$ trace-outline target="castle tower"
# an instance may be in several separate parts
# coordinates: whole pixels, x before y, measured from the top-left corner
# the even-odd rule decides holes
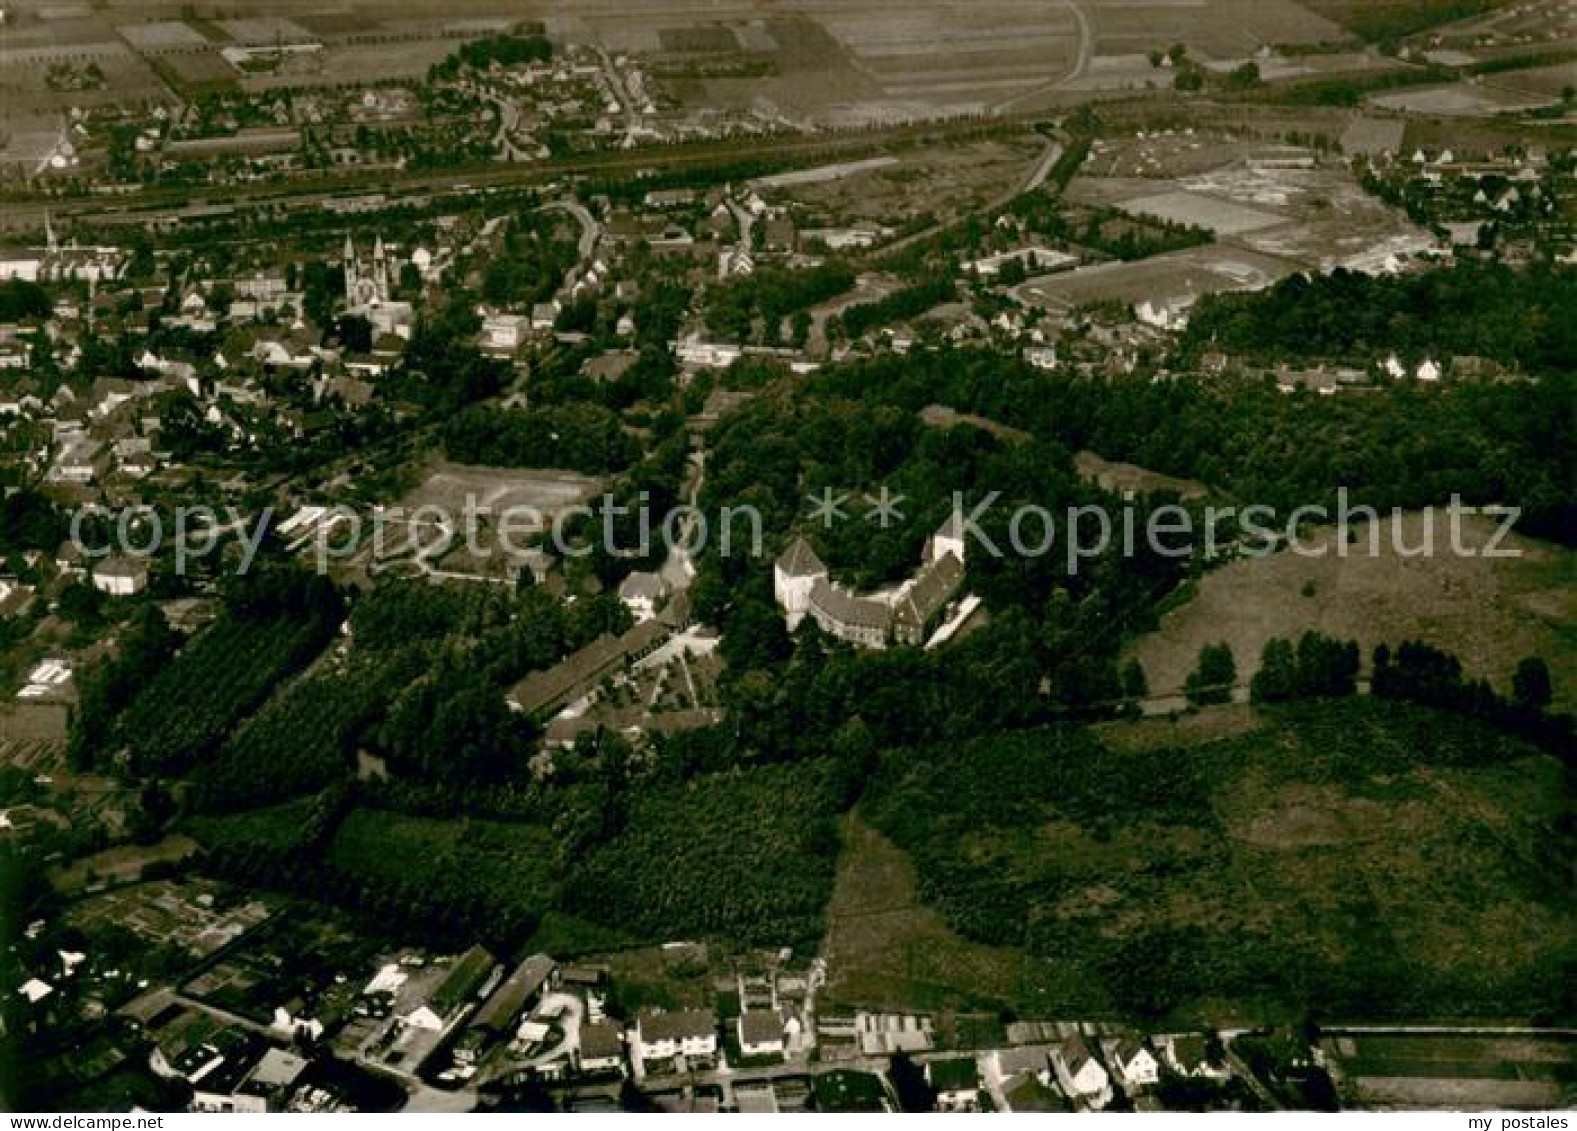
[[[793,632],[810,608],[812,591],[818,581],[827,582],[829,575],[826,567],[803,537],[797,537],[774,565],[774,594],[779,607],[783,610],[789,630]]]

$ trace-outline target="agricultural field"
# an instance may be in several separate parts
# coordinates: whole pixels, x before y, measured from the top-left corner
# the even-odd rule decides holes
[[[1348,1103],[1361,1108],[1455,1110],[1508,1109],[1517,1110],[1567,1108],[1577,1099],[1577,1044],[1570,1038],[1503,1037],[1442,1034],[1348,1033],[1339,1030],[1321,1041]]]
[[[301,87],[362,84],[376,86],[422,80],[431,68],[455,50],[455,40],[434,37],[398,40],[386,43],[338,43],[326,45],[322,51],[296,57],[278,72],[249,74],[238,80],[243,89],[256,92]]]
[[[1226,642],[1234,651],[1240,680],[1246,685],[1256,669],[1264,644],[1273,637],[1296,638],[1309,631],[1358,642],[1366,660],[1374,647],[1416,638],[1457,655],[1470,678],[1485,678],[1506,693],[1516,664],[1529,655],[1542,655],[1551,666],[1558,710],[1577,706],[1577,553],[1513,535],[1503,548],[1522,557],[1495,561],[1451,554],[1446,516],[1440,515],[1435,556],[1402,558],[1394,546],[1416,547],[1423,543],[1424,519],[1411,513],[1398,525],[1388,518],[1378,525],[1378,556],[1370,556],[1370,527],[1355,525],[1355,543],[1341,548],[1332,531],[1310,533],[1306,541],[1327,551],[1319,557],[1284,552],[1264,559],[1235,561],[1200,578],[1194,598],[1164,616],[1159,629],[1137,642],[1130,654],[1144,666],[1153,696],[1177,695],[1205,643]],[[1495,523],[1467,518],[1462,539],[1468,547],[1485,546]]]
[[[644,790],[629,798],[625,825],[610,839],[590,850],[575,870],[570,912],[654,940],[691,937],[729,939],[739,943],[776,946],[808,941],[821,936],[838,848],[836,819],[851,786],[844,769],[830,762],[813,762],[708,776],[686,786]]]
[[[503,898],[506,906],[522,904],[539,913],[554,901],[561,875],[561,860],[555,839],[548,829],[528,824],[480,820],[416,817],[357,807],[339,824],[325,853],[330,864],[364,884],[375,886],[406,884],[425,879],[438,899],[458,885],[488,899]]]
[[[1400,38],[1456,21],[1463,21],[1512,6],[1514,0],[1302,0],[1305,7],[1358,36],[1371,41]]]
[[[263,702],[280,681],[309,662],[321,648],[327,629],[324,624],[272,618],[258,620],[224,617],[184,648],[131,703],[117,724],[119,739],[127,744],[135,764],[147,772],[178,773],[190,768],[200,757],[212,751],[225,736]]]
[[[1073,729],[1030,732],[889,755],[860,805],[860,814],[909,854],[924,899],[955,932],[1031,957],[1022,1007],[1050,1015],[1115,1016],[1157,1023],[1219,1024],[1302,1018],[1310,1009],[1325,1017],[1565,1017],[1573,1007],[1568,991],[1577,908],[1565,878],[1571,851],[1560,762],[1523,743],[1457,716],[1357,699],[1258,712],[1247,732],[1186,745],[1139,749]],[[902,977],[896,959],[882,973]]]
[[[1342,38],[1341,29],[1306,5],[1287,0],[1228,0],[1204,4],[1178,3],[1174,0],[1094,0],[1087,5],[1094,28],[1099,55],[1144,54],[1181,41],[1195,54],[1217,59],[1246,57],[1265,45],[1330,42]]]

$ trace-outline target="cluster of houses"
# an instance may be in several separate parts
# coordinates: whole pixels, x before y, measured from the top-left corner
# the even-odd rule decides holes
[[[953,514],[927,543],[921,566],[901,586],[880,594],[861,594],[835,584],[826,565],[803,537],[797,537],[774,564],[774,595],[791,633],[809,616],[825,633],[861,648],[882,649],[893,644],[919,646],[927,644],[965,582],[965,537],[961,516]]]
[[[1166,1074],[1181,1079],[1223,1083],[1233,1076],[1221,1048],[1201,1034],[1168,1035],[1151,1038],[1129,1035],[1099,1037],[1078,1031],[1053,1043],[1033,1043],[988,1051],[973,1057],[951,1057],[929,1060],[924,1067],[926,1077],[936,1094],[938,1107],[945,1111],[981,1110],[988,1098],[992,1110],[1016,1112],[1063,1111],[1099,1111],[1111,1106],[1120,1091],[1140,1109],[1157,1109],[1151,1095]]]

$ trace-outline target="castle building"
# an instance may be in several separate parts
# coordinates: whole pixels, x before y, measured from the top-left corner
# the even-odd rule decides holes
[[[893,643],[921,647],[965,581],[963,517],[955,513],[928,541],[920,569],[895,592],[880,596],[864,596],[834,584],[824,563],[805,539],[798,536],[774,564],[774,596],[792,633],[809,615],[823,632],[863,648],[882,649]]]

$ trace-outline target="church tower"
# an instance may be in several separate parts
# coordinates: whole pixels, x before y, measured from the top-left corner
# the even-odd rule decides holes
[[[387,253],[380,236],[376,240],[370,261],[363,261],[356,249],[352,237],[347,234],[343,255],[346,306],[350,309],[356,310],[387,303],[391,296],[390,276]]]

